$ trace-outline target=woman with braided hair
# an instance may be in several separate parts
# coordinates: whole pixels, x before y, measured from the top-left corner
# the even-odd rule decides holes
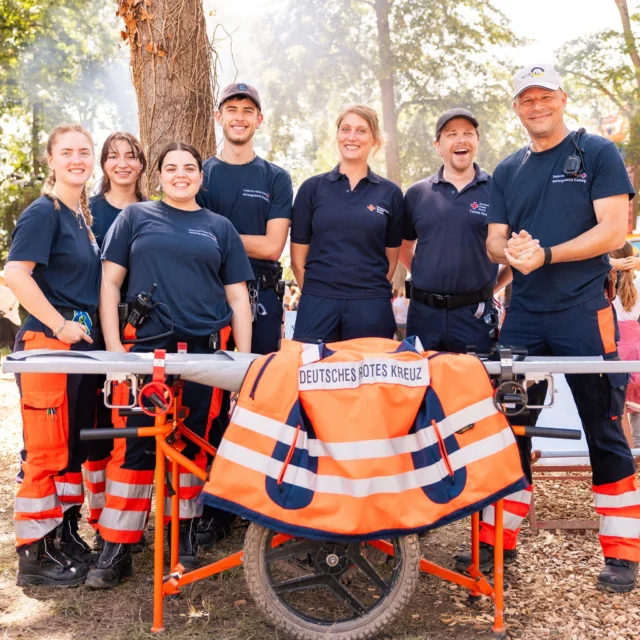
[[[633,246],[627,241],[623,247],[609,254],[612,267],[617,270],[619,274],[618,278],[617,295],[613,302],[617,317],[620,334],[620,339],[618,343],[618,351],[622,360],[640,360],[640,278],[635,269],[636,260],[634,257]],[[623,418],[623,427],[630,430],[634,447],[640,447],[640,374],[633,372],[628,386],[625,401],[626,414]]]
[[[85,186],[93,171],[94,153],[90,134],[80,125],[60,125],[52,131],[46,146],[49,174],[40,196],[24,210],[17,221],[5,270],[5,281],[29,314],[16,338],[16,351],[44,348],[59,350],[92,350],[99,341],[96,319],[101,278],[99,250],[91,228],[92,220]],[[81,375],[25,373],[16,377],[21,396],[24,442],[19,484],[15,499],[14,524],[19,559],[17,585],[73,586],[84,582],[92,556],[88,546],[78,534],[79,509],[83,501],[81,466],[86,457],[86,449],[79,439],[79,430],[95,422],[96,381],[94,377]],[[55,531],[60,526],[61,530],[60,546],[55,541]]]

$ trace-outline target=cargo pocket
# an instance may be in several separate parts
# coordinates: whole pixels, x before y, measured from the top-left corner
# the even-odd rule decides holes
[[[629,374],[623,373],[614,373],[612,374],[606,374],[602,376],[608,383],[607,385],[609,394],[608,412],[606,417],[616,418],[622,416],[624,412],[624,406],[625,402],[626,390],[629,380]]]
[[[25,447],[28,455],[34,453],[45,454],[66,450],[68,446],[68,413],[66,393],[67,374],[55,373],[46,374],[36,373],[26,373],[21,375],[21,382],[22,392],[21,407],[24,429]]]

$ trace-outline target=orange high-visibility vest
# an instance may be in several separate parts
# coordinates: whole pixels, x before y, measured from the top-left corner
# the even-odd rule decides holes
[[[418,351],[409,343],[372,338],[311,346],[284,340],[280,352],[259,358],[252,363],[202,495],[203,501],[291,535],[329,539],[364,539],[427,530],[461,518],[479,510],[503,496],[526,487],[515,438],[505,417],[497,411],[492,400],[492,386],[483,364],[474,356]]]

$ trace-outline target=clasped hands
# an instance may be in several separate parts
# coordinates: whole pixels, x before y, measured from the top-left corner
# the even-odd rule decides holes
[[[539,240],[535,239],[525,230],[522,230],[517,234],[513,232],[507,242],[507,246],[504,250],[508,264],[513,268],[526,275],[539,268],[544,264],[544,252],[540,245]]]

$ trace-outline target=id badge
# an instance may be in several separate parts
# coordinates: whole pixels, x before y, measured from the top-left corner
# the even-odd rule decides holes
[[[87,335],[90,335],[92,327],[92,323],[90,315],[87,312],[83,311],[74,310],[73,321],[85,326]]]

